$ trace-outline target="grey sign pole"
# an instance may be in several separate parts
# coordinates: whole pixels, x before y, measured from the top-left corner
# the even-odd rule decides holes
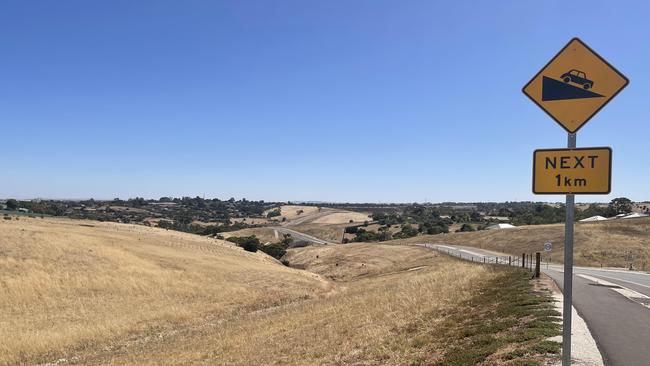
[[[563,315],[562,366],[571,366],[571,341],[572,297],[573,261],[574,218],[575,202],[575,194],[566,194],[566,201],[565,236],[564,259],[564,272],[563,293],[564,297],[563,310]],[[567,148],[576,148],[576,133],[569,133]]]

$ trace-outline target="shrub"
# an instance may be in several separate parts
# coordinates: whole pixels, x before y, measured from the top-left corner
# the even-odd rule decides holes
[[[362,242],[377,241],[378,239],[378,234],[375,232],[371,231],[367,231],[364,229],[360,228],[357,230],[357,234],[353,241],[357,242]]]
[[[392,238],[392,234],[390,231],[384,230],[380,230],[378,234],[377,239],[380,241],[384,241],[391,240]]]
[[[263,252],[277,259],[279,259],[283,257],[286,253],[286,248],[285,244],[281,243],[272,243],[274,244],[264,245],[260,246],[259,249]]]
[[[231,237],[226,239],[226,240],[234,243],[241,247],[245,250],[251,252],[255,252],[259,249],[260,245],[259,239],[254,235],[246,237]]]
[[[401,238],[415,237],[418,233],[418,230],[414,228],[409,224],[403,224],[401,228],[401,231],[395,235],[396,237]]]
[[[346,227],[344,231],[346,232],[344,233],[355,234],[358,232],[359,228],[356,226],[348,226],[350,227]]]
[[[475,231],[475,229],[472,225],[465,223],[464,223],[458,231],[463,232],[468,232]]]

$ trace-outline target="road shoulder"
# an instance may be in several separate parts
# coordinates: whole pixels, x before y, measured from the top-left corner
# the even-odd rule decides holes
[[[572,364],[583,366],[603,366],[604,364],[602,356],[592,335],[585,321],[578,313],[576,309],[572,305],[572,340],[571,344],[572,352]],[[559,312],[563,314],[563,295],[556,283],[547,275],[543,274],[542,281],[548,284],[548,288],[552,290],[552,296],[555,301],[555,309]],[[562,342],[562,336],[557,336],[550,339],[554,341]],[[561,363],[555,364],[560,365]]]

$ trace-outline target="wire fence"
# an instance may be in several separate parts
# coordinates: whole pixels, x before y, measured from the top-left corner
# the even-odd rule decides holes
[[[521,257],[515,256],[504,256],[483,254],[475,253],[471,251],[460,248],[451,248],[445,245],[427,243],[420,245],[425,247],[460,259],[477,263],[496,265],[502,265],[525,268],[535,273],[535,277],[539,277],[539,275],[541,264],[541,257],[539,252],[527,254],[523,252]]]

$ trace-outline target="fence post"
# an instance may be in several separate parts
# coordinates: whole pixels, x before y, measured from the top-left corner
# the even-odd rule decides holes
[[[525,268],[525,253],[522,253],[522,258],[521,265],[522,263],[522,268]]]
[[[536,256],[535,273],[535,278],[539,278],[540,276],[541,255],[541,253],[540,252],[536,252]]]
[[[509,256],[509,260],[508,265],[511,266],[512,264],[512,256]]]
[[[486,261],[486,259],[484,256],[483,258],[483,263],[487,262]]]

